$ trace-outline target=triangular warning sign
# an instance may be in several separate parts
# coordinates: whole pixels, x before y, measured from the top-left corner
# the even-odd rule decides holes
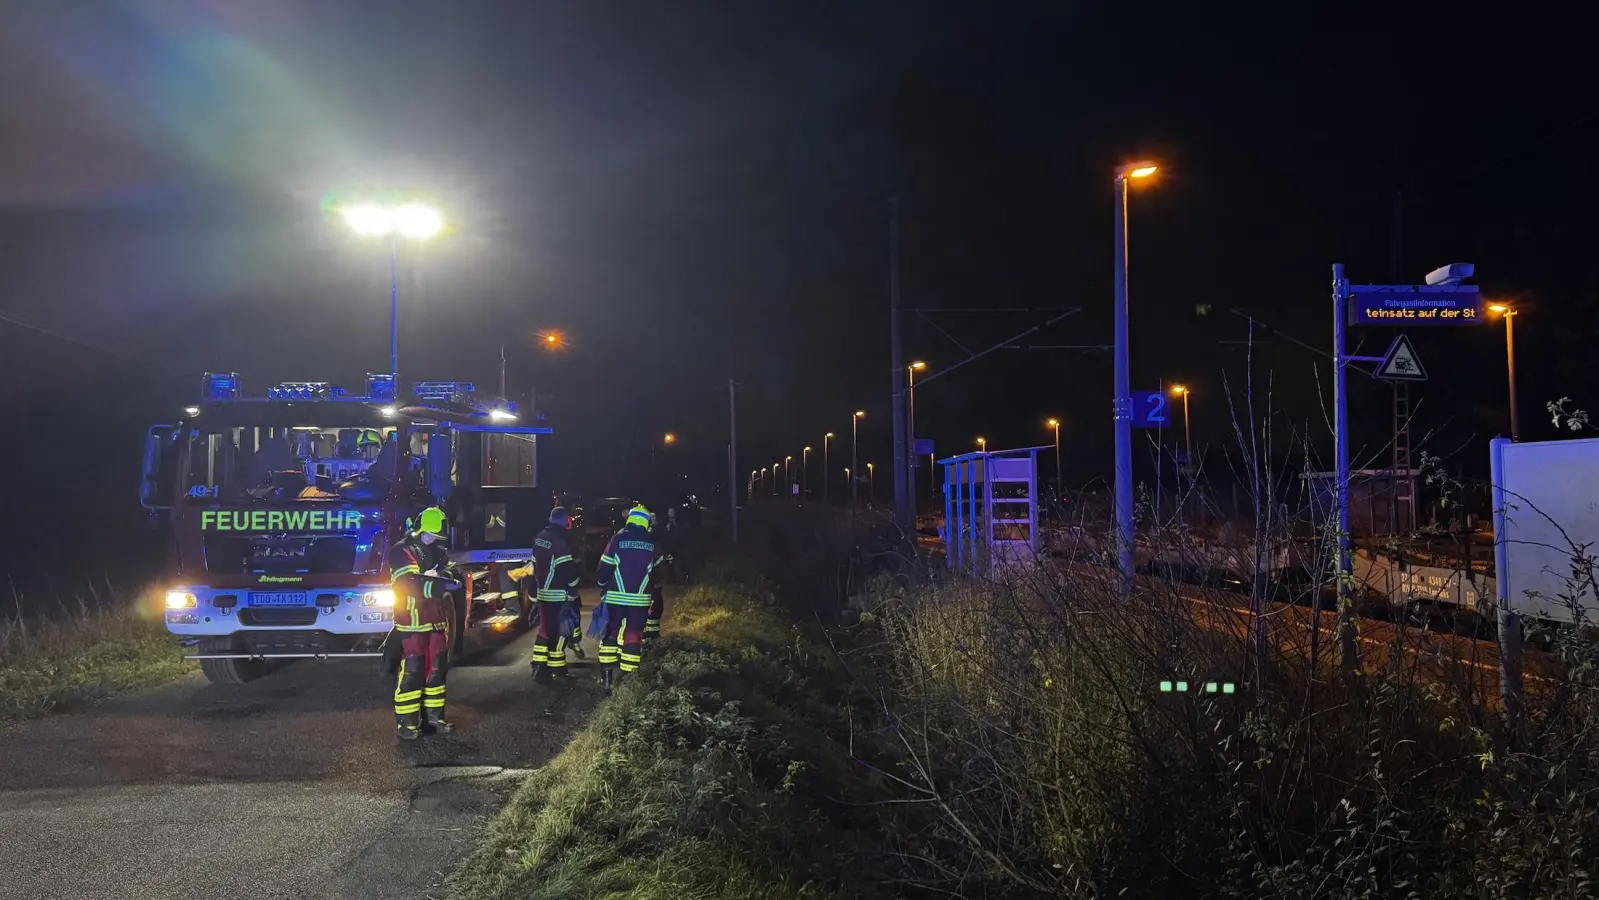
[[[1396,337],[1374,375],[1380,379],[1410,381],[1423,381],[1427,379],[1426,373],[1413,346],[1404,334]]]

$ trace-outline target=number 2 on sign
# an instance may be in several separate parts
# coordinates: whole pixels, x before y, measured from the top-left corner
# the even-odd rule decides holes
[[[1132,393],[1131,402],[1131,423],[1134,428],[1164,428],[1168,423],[1168,400],[1164,393],[1159,391],[1137,391]]]

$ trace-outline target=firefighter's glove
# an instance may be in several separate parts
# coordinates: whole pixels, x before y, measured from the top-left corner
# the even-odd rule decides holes
[[[521,580],[531,576],[534,572],[534,568],[531,564],[523,567],[509,570],[506,575],[514,580]]]

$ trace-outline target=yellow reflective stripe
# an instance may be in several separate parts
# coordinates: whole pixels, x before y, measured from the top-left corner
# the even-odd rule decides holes
[[[556,557],[551,560],[551,567],[557,566],[563,563],[572,562],[574,561],[574,557],[570,555],[563,555],[565,556]]]
[[[399,715],[405,715],[419,712],[421,708],[421,703],[409,703],[407,704],[396,704],[394,708],[395,713]]]
[[[645,594],[616,591],[608,591],[604,597],[605,602],[620,606],[651,606],[652,599],[649,594]]]
[[[392,570],[391,575],[391,583],[398,580],[407,575],[415,574],[419,574],[421,570],[417,565],[406,565]]]
[[[441,696],[440,698],[428,698],[423,700],[423,706],[429,709],[441,709],[445,707],[446,701]]]
[[[422,693],[429,696],[442,696],[446,691],[446,685],[437,685],[435,686],[425,686]]]
[[[618,557],[612,554],[604,554],[600,559],[601,563],[613,565],[613,566],[618,565],[620,561]]]
[[[536,595],[538,600],[544,602],[564,602],[568,599],[567,590],[563,588],[542,588],[538,590]]]
[[[419,700],[423,693],[420,689],[414,691],[400,692],[396,692],[393,700],[397,703],[402,703]]]
[[[424,589],[423,594],[424,598],[431,598],[434,584],[431,580],[429,580],[424,582]]]

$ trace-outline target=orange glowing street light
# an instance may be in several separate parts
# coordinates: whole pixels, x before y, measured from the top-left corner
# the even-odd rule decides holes
[[[975,439],[980,449],[986,452],[986,446],[987,440],[983,437],[980,436]]]
[[[1191,449],[1191,431],[1189,423],[1189,399],[1191,395],[1191,389],[1179,384],[1171,387],[1171,393],[1175,396],[1180,396],[1183,401],[1183,418],[1185,442],[1184,452],[1185,456],[1184,465],[1189,466],[1193,465]]]
[[[669,445],[675,443],[676,439],[676,434],[669,432],[664,435],[664,443]]]
[[[865,417],[866,413],[864,410],[857,410],[852,416],[851,468],[858,472],[858,423],[860,419]],[[850,501],[856,500],[858,492],[855,480],[850,480]]]
[[[1513,306],[1503,303],[1495,303],[1488,306],[1489,311],[1503,316],[1505,327],[1507,368],[1509,399],[1509,407],[1512,441],[1519,440],[1519,420],[1517,403],[1514,359],[1513,322],[1516,311]]]
[[[1058,418],[1051,417],[1046,422],[1046,427],[1053,429],[1054,433],[1057,491],[1061,490],[1062,481],[1061,444],[1061,437],[1060,433],[1061,423]]]

